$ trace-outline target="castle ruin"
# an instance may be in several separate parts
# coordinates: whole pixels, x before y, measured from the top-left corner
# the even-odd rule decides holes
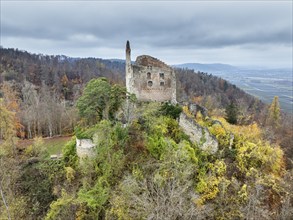
[[[129,41],[127,41],[126,46],[126,87],[128,92],[135,94],[138,100],[143,101],[156,101],[160,102],[171,101],[172,104],[176,104],[176,78],[174,70],[172,68],[156,58],[146,55],[138,56],[134,64],[131,63],[131,50]],[[205,128],[196,123],[192,117],[191,118],[182,111],[179,121],[179,125],[190,138],[191,141],[197,143],[201,149],[213,154],[218,151],[218,143],[216,138]],[[81,158],[87,158],[93,156],[95,145],[91,139],[76,139],[76,147],[77,155]],[[192,105],[188,105],[188,110],[192,112],[194,116],[198,110],[204,115],[206,115],[206,109],[197,105]]]
[[[172,68],[156,58],[146,55],[142,55],[137,57],[134,64],[131,63],[131,53],[130,44],[127,40],[126,47],[126,87],[128,92],[135,94],[138,100],[145,101],[159,101],[157,102],[171,101],[172,103],[176,103],[176,79],[174,70]]]

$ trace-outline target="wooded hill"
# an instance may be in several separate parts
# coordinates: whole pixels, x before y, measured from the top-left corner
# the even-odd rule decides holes
[[[79,95],[81,86],[88,82],[91,78],[106,77],[112,83],[125,84],[125,65],[124,61],[107,60],[96,58],[72,58],[64,56],[51,56],[39,54],[32,54],[25,51],[20,51],[16,49],[11,49],[1,48],[1,68],[0,83],[13,80],[18,83],[21,88],[25,80],[39,87],[44,84],[56,91],[59,96],[68,100],[74,100]],[[207,107],[225,107],[232,100],[236,100],[249,110],[258,111],[264,106],[260,101],[223,79],[203,72],[195,72],[192,70],[176,68],[178,84],[178,101],[191,101],[196,98],[203,97],[207,98],[209,95],[211,100],[204,100],[212,102],[215,105]]]
[[[19,99],[21,111],[20,117],[20,123],[24,126],[22,130],[23,136],[30,138],[41,135],[44,136],[51,136],[72,133],[75,122],[78,120],[74,105],[86,83],[93,78],[106,77],[111,84],[125,85],[125,63],[120,60],[106,60],[98,58],[71,58],[63,55],[53,56],[38,54],[32,54],[26,51],[22,51],[15,49],[9,49],[1,47],[0,78],[0,85],[5,81],[10,82]],[[249,124],[255,121],[261,126],[272,126],[267,124],[268,108],[264,103],[223,79],[210,74],[187,69],[176,68],[177,86],[177,100],[182,103],[186,102],[193,103],[197,103],[205,107],[211,115],[224,116],[226,107],[233,102],[237,107],[237,120],[239,124]],[[270,128],[267,129],[267,135],[269,139],[279,143],[291,158],[293,158],[292,140],[292,116],[281,112],[281,122],[282,126],[273,135]],[[51,123],[56,120],[59,123]],[[47,118],[42,117],[45,113]]]

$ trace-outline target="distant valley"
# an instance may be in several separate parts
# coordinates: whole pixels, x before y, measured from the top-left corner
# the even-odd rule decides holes
[[[293,113],[293,76],[292,69],[263,69],[265,68],[254,69],[244,68],[233,66],[226,64],[210,64],[190,63],[181,64],[175,65],[175,67],[192,69],[196,71],[205,72],[215,75],[227,80],[232,83],[239,87],[248,93],[257,97],[267,103],[271,103],[274,96],[279,96],[280,104],[282,109],[286,112]]]

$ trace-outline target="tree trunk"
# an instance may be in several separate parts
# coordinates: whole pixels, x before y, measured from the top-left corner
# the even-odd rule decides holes
[[[28,129],[27,127],[28,131],[28,139],[32,139],[32,136],[31,125],[32,124],[28,123]]]
[[[49,121],[48,127],[49,131],[49,137],[52,137],[53,135],[52,129],[52,125]]]
[[[9,209],[7,202],[6,202],[4,194],[2,189],[1,182],[0,185],[0,191],[2,199],[7,211],[7,216],[8,220],[11,220]]]

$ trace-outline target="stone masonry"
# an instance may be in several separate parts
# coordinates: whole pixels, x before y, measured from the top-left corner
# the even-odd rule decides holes
[[[92,156],[94,152],[94,148],[95,146],[92,140],[90,139],[80,139],[76,138],[76,150],[78,157],[82,158],[86,157],[90,157]]]
[[[127,41],[126,48],[126,83],[127,91],[135,94],[138,100],[145,101],[160,101],[158,102],[171,101],[172,103],[176,103],[176,79],[174,70],[163,62],[151,56],[145,55],[138,56],[134,64],[131,63],[131,51],[129,41]]]

